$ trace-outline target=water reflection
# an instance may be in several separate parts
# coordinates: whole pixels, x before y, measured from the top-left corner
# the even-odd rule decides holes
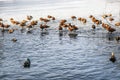
[[[2,62],[4,59],[4,41],[3,36],[0,35],[0,66],[2,66]]]
[[[49,35],[49,32],[47,31],[43,31],[41,32],[40,33],[41,36]]]
[[[63,31],[59,31],[59,40],[62,40],[63,36]]]
[[[107,32],[106,37],[109,41],[113,41],[115,37],[115,34],[108,33]]]
[[[76,39],[78,34],[73,32],[74,33],[68,33],[68,35],[71,39],[72,38]]]
[[[48,44],[46,43],[49,41],[47,41],[49,38],[49,32],[47,31],[40,31],[40,43],[42,50],[45,50],[46,49]]]
[[[0,37],[3,38],[4,37],[4,33],[1,29],[0,31]]]
[[[21,30],[20,28],[20,32],[23,33],[26,31],[23,27]]]

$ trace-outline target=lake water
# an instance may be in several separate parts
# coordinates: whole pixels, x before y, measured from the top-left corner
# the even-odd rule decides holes
[[[71,22],[70,16],[74,15],[79,17],[80,16],[87,18],[91,14],[97,15],[98,18],[100,18],[101,14],[109,12],[113,13],[115,18],[118,18],[119,7],[118,2],[116,3],[107,3],[107,7],[105,7],[105,1],[103,0],[98,1],[94,0],[39,0],[0,0],[0,18],[1,18],[5,19],[5,23],[9,22],[8,20],[12,17],[18,20],[21,20],[27,16],[25,15],[31,15],[35,18],[32,19],[38,19],[41,17],[45,17],[50,14],[51,15],[55,16],[57,18],[55,22],[51,22],[47,23],[52,27],[48,30],[48,33],[43,35],[42,35],[40,30],[39,29],[33,30],[33,33],[29,34],[25,33],[21,33],[19,29],[17,30],[12,34],[8,34],[7,32],[3,33],[0,30],[0,80],[119,80],[120,78],[120,43],[115,41],[114,36],[120,35],[119,30],[120,32],[120,29],[116,27],[117,31],[112,34],[110,34],[105,30],[101,28],[98,27],[95,32],[92,30],[90,26],[92,25],[89,19],[88,20],[88,24],[84,25],[78,22],[72,21]],[[66,19],[73,24],[78,25],[80,29],[78,31],[78,36],[75,38],[71,38],[68,36],[68,32],[63,32],[63,36],[59,36],[59,31],[56,30],[56,27],[58,27],[58,23],[60,19]],[[31,67],[29,68],[23,68],[23,64],[26,59],[26,58],[30,58],[31,62]],[[111,55],[112,52],[114,52],[116,56],[117,60],[115,63],[110,62],[109,59]],[[11,39],[13,38],[17,38],[18,42],[12,42]],[[109,40],[108,39],[109,35],[113,39]]]

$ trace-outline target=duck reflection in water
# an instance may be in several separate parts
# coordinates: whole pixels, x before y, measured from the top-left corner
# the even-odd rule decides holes
[[[109,41],[113,41],[114,39],[114,34],[108,33],[107,33],[106,37]]]
[[[41,32],[40,33],[41,36],[49,35],[49,32],[47,31],[43,31]]]
[[[62,40],[63,35],[63,31],[61,30],[59,30],[59,40]]]
[[[70,33],[68,34],[70,38],[72,38],[76,39],[78,34],[76,33]]]

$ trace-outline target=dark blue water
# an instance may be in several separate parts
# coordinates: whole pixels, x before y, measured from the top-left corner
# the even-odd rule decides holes
[[[114,37],[120,35],[119,31],[120,29],[116,28],[118,30],[112,34],[110,34],[105,30],[103,28],[99,27],[95,30],[95,33],[91,28],[91,23],[89,20],[86,26],[78,22],[72,22],[70,18],[68,21],[79,26],[78,35],[76,38],[70,38],[68,35],[69,32],[63,32],[63,36],[59,36],[59,31],[56,30],[56,27],[58,27],[58,23],[59,19],[58,18],[55,22],[51,22],[47,24],[51,26],[48,30],[47,34],[42,35],[40,30],[38,29],[40,28],[34,29],[32,33],[29,34],[25,32],[21,33],[20,30],[21,29],[15,30],[15,32],[11,34],[7,33],[8,32],[2,33],[0,30],[0,80],[119,80],[120,78],[120,42],[117,42]],[[24,62],[28,57],[31,61],[31,67],[29,68],[24,68],[23,65]],[[114,52],[117,59],[118,60],[114,63],[110,62],[109,59],[111,55],[112,52]],[[6,3],[4,5],[9,4],[10,7],[16,5],[18,1],[16,2],[10,3],[12,2]],[[5,11],[4,9],[2,4],[2,7],[0,4],[0,8],[3,9],[2,15],[7,14],[3,13]],[[14,38],[15,38],[19,41],[15,42],[10,41]],[[108,40],[108,36],[109,37],[113,38],[110,40]],[[24,0],[23,3],[18,3],[25,5]],[[13,17],[13,16],[9,15],[6,17]],[[33,3],[37,4],[37,0]],[[16,16],[18,15],[14,15],[14,19],[15,17],[17,20]],[[7,22],[5,21],[6,24],[8,21],[9,19],[7,19]],[[10,13],[8,9],[6,11]],[[20,14],[23,15],[25,14]]]

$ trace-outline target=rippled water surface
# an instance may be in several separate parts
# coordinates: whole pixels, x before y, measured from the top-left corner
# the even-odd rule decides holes
[[[56,27],[58,27],[58,22],[60,17],[59,12],[63,12],[64,13],[60,15],[62,16],[62,18],[66,16],[67,13],[69,16],[77,13],[73,13],[68,14],[67,10],[71,9],[70,7],[71,3],[75,4],[78,4],[76,5],[71,6],[76,12],[79,3],[81,4],[80,9],[82,10],[84,6],[87,11],[87,9],[83,3],[88,3],[88,0],[82,1],[76,0],[72,2],[72,0],[69,0],[69,4],[67,0],[60,0],[56,1],[50,0],[49,1],[45,0],[33,0],[27,1],[29,0],[23,1],[25,0],[19,1],[20,0],[15,1],[15,0],[13,2],[9,1],[0,1],[0,17],[2,17],[6,19],[5,24],[9,19],[7,18],[13,17],[16,19],[20,19],[24,17],[28,13],[36,17],[35,18],[42,15],[45,16],[48,14],[53,14],[59,17],[55,22],[51,22],[47,24],[51,26],[51,27],[47,32],[46,34],[42,34],[42,33],[39,29],[35,29],[32,33],[27,33],[25,32],[21,33],[19,29],[17,30],[12,34],[6,33],[8,32],[2,33],[0,30],[0,80],[119,80],[120,78],[120,43],[115,40],[112,36],[114,37],[115,36],[120,35],[119,31],[120,29],[116,28],[118,29],[115,33],[111,34],[101,28],[99,28],[95,31],[94,31],[90,28],[91,24],[89,21],[87,25],[84,25],[77,22],[72,22],[69,18],[68,21],[79,26],[80,28],[77,33],[79,35],[75,38],[70,38],[68,35],[69,32],[65,31],[63,32],[63,36],[59,36],[59,31],[56,30]],[[27,57],[31,60],[31,67],[29,68],[23,68],[23,64]],[[117,62],[113,63],[109,61],[109,57],[111,56],[111,52],[114,52],[117,58]],[[10,41],[14,38],[15,38],[19,41],[15,42]],[[113,39],[109,40],[108,39],[109,35]],[[53,12],[49,11],[47,10],[52,10]],[[101,1],[101,3],[105,3],[103,2]],[[66,10],[66,14],[64,12]],[[34,6],[31,5],[33,4]],[[18,16],[17,14],[18,11]]]

